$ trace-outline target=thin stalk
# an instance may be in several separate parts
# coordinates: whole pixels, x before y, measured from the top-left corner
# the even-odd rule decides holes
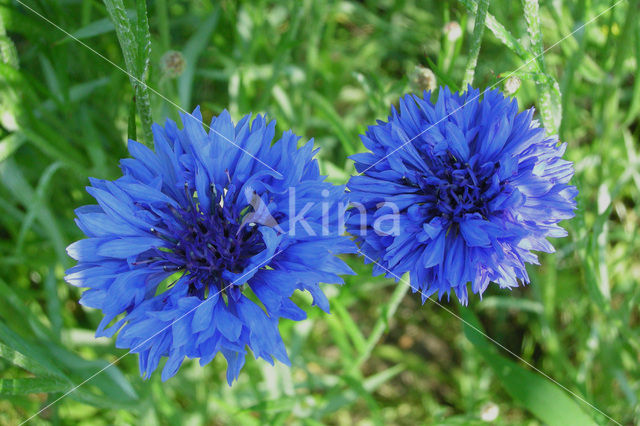
[[[523,44],[506,29],[494,16],[487,12],[486,17],[486,26],[494,35],[500,41],[508,48],[513,51],[525,62],[530,60],[532,56],[526,49]],[[459,0],[470,13],[477,13],[478,6],[477,2],[470,0]]]
[[[541,117],[546,130],[550,134],[557,134],[559,129],[562,117],[562,111],[560,91],[557,83],[553,77],[547,72],[544,55],[544,49],[541,29],[538,0],[522,0],[527,28],[531,41],[532,52],[536,60],[540,74],[535,74],[534,78],[540,99],[539,104]]]
[[[106,8],[115,27],[116,33],[125,61],[125,65],[130,78],[130,82],[135,92],[135,105],[141,121],[143,136],[141,142],[150,147],[152,146],[152,134],[151,130],[152,120],[149,92],[146,82],[148,71],[150,52],[150,37],[145,0],[137,0],[137,24],[133,27],[126,13],[123,0],[103,0]]]
[[[464,91],[467,86],[472,84],[479,54],[485,26],[485,21],[489,5],[489,0],[480,0],[475,18],[469,57],[462,85]]]
[[[3,20],[2,15],[0,15],[0,63],[7,64],[13,68],[18,69],[19,65],[17,51],[13,42],[7,35]]]
[[[375,347],[386,330],[387,330],[389,321],[393,318],[399,306],[401,301],[411,287],[405,283],[408,282],[408,275],[404,275],[406,276],[398,282],[389,302],[386,306],[386,309],[378,319],[375,324],[373,329],[370,335],[366,341],[365,349],[358,357],[353,366],[354,369],[359,369],[370,356]]]
[[[158,30],[159,32],[163,50],[167,50],[171,48],[170,34],[169,25],[169,17],[167,4],[167,0],[156,0],[156,13],[158,21]]]

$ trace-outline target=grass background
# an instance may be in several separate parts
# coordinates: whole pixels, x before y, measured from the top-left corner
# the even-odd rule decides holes
[[[528,60],[616,3],[602,0],[568,1],[523,1],[493,0],[489,6],[484,34],[474,28],[476,1],[194,1],[142,0],[76,1],[20,0],[183,108],[202,106],[205,120],[227,107],[235,119],[248,112],[264,112],[278,120],[278,133],[290,128],[319,145],[322,169],[335,182],[344,183],[354,170],[346,155],[362,150],[357,134],[385,115],[402,94],[421,90],[414,71],[418,65],[432,68],[440,85],[461,86],[468,68],[475,71],[474,86],[504,85],[500,78],[515,70],[522,83],[516,95],[522,109],[537,106],[548,129],[556,127],[577,170],[573,183],[580,189],[577,217],[565,224],[571,236],[555,242],[557,254],[542,256],[542,266],[529,268],[533,284],[510,292],[490,287],[482,301],[473,297],[468,308],[443,300],[443,308],[400,290],[402,285],[376,276],[355,256],[346,259],[359,274],[340,288],[325,286],[333,308],[331,316],[311,308],[309,321],[280,322],[293,368],[249,360],[232,389],[224,381],[225,362],[219,358],[204,368],[187,361],[177,376],[163,384],[157,374],[147,381],[139,379],[136,356],[128,356],[32,420],[35,424],[383,424],[474,424],[498,410],[497,424],[606,424],[612,419],[572,396],[509,354],[507,348],[621,424],[638,424],[640,388],[639,282],[640,148],[640,1],[626,0],[524,67]],[[77,304],[81,292],[63,283],[64,270],[73,264],[63,249],[81,236],[73,221],[73,208],[92,202],[84,190],[88,176],[116,179],[118,159],[125,157],[127,134],[148,141],[145,123],[177,117],[178,109],[46,22],[18,1],[0,0],[0,424],[18,424],[126,352],[114,348],[113,340],[92,337],[101,314]],[[162,56],[171,49],[183,53],[185,68],[177,78],[162,68]],[[461,24],[462,37],[449,42],[442,28],[452,20]],[[481,329],[505,347],[498,348],[452,314]],[[476,68],[468,66],[477,41],[481,47]],[[109,14],[120,20],[117,35]]]

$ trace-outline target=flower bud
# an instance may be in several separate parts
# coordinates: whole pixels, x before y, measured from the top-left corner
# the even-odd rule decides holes
[[[160,60],[162,69],[165,75],[171,78],[175,78],[179,76],[183,73],[186,66],[186,61],[184,57],[180,51],[170,50],[165,53]]]
[[[420,91],[432,91],[436,89],[437,85],[437,80],[435,75],[431,69],[424,67],[420,65],[417,65],[414,70],[411,76],[411,82],[415,88],[416,88]]]
[[[486,422],[494,422],[497,418],[499,414],[500,409],[496,404],[492,402],[487,402],[481,409],[481,419]]]
[[[454,42],[459,39],[462,35],[462,30],[458,22],[452,21],[445,24],[443,28],[443,32],[444,34],[450,42]]]
[[[519,88],[521,84],[521,80],[518,77],[514,76],[510,76],[505,80],[504,85],[504,92],[509,96],[510,96],[516,93]]]

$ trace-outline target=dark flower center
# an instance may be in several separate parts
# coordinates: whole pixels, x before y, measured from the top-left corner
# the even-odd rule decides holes
[[[231,283],[226,283],[222,276],[223,271],[239,273],[245,269],[250,258],[266,248],[261,234],[256,227],[248,224],[241,226],[242,214],[235,213],[232,207],[219,202],[220,197],[211,196],[210,212],[205,214],[199,207],[197,199],[192,198],[190,205],[185,208],[170,208],[179,226],[170,229],[171,248],[167,249],[156,249],[156,255],[164,271],[185,271],[190,294],[204,298],[211,288],[222,290]]]
[[[460,222],[468,214],[478,213],[485,219],[490,213],[488,202],[498,193],[492,178],[499,166],[497,162],[486,163],[481,166],[456,160],[453,156],[449,155],[447,159],[442,159],[442,163],[435,167],[435,176],[421,176],[418,181],[418,185],[432,200],[431,212],[433,216],[440,216],[449,221]],[[504,182],[497,182],[499,187],[503,186]]]

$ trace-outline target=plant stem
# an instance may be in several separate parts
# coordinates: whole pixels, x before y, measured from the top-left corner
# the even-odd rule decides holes
[[[532,51],[540,73],[534,74],[534,78],[540,99],[539,104],[541,117],[546,130],[550,134],[557,134],[562,117],[562,111],[559,87],[556,81],[551,77],[547,71],[544,56],[544,49],[540,21],[538,0],[523,0],[524,13],[527,24],[527,28],[531,41]]]
[[[470,51],[468,63],[466,69],[462,86],[462,89],[465,90],[467,86],[472,84],[480,48],[485,25],[485,21],[489,4],[489,0],[480,0],[475,18]]]
[[[159,32],[163,50],[168,50],[171,48],[168,13],[167,2],[166,0],[156,0],[156,13],[158,21],[158,30]]]
[[[397,284],[386,308],[376,322],[372,331],[368,339],[367,339],[364,351],[358,357],[353,366],[354,369],[359,369],[370,356],[373,350],[384,333],[387,329],[389,321],[393,318],[398,308],[401,301],[408,291],[411,286],[407,284],[408,280],[408,275],[405,275]]]
[[[146,83],[150,52],[150,39],[145,0],[137,0],[137,11],[138,15],[135,32],[126,13],[123,0],[103,0],[106,8],[115,27],[116,33],[125,61],[126,68],[130,78],[130,82],[135,92],[135,103],[141,122],[143,133],[141,142],[152,148],[152,134],[151,130],[152,120],[149,93]]]

